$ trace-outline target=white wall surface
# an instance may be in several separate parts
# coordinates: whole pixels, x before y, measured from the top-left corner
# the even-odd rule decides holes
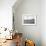
[[[15,19],[14,17],[15,21],[15,28],[19,31],[17,32],[22,32],[23,33],[25,38],[27,37],[29,39],[33,39],[35,42],[36,46],[46,46],[46,0],[22,0],[24,1],[20,4],[22,5],[19,5],[16,9],[16,5],[14,5],[13,12],[14,10]],[[34,14],[32,15],[37,16],[37,24],[34,26],[26,26],[22,25],[22,15],[25,14]]]
[[[46,0],[41,0],[41,34],[42,46],[46,46]]]
[[[0,27],[6,27],[10,29],[12,28],[12,7],[16,1],[17,0],[0,0]]]
[[[40,18],[42,16],[40,15],[40,10],[41,10],[41,1],[40,0],[23,0],[23,2],[17,8],[15,6],[13,10],[14,10],[15,27],[18,30],[18,32],[22,32],[23,33],[24,38],[28,38],[28,39],[31,39],[35,41],[36,46],[41,46],[41,23],[40,22],[41,21],[41,18]],[[23,14],[32,14],[33,16],[37,16],[37,24],[32,26],[24,26],[24,25],[22,25],[22,16]],[[13,5],[16,6],[16,5]],[[16,8],[16,9],[15,8]]]

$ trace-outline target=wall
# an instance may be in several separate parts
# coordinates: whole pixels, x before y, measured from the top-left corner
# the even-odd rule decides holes
[[[46,46],[46,0],[41,0],[41,36],[42,46]]]
[[[12,7],[16,1],[17,0],[0,0],[0,27],[6,27],[10,29],[12,28]]]
[[[41,13],[40,15],[41,11],[41,1],[39,0],[24,0],[20,3],[19,7],[18,5],[16,9],[16,7],[13,7],[14,15],[15,23],[14,21],[15,25],[15,29],[19,30],[18,31],[18,32],[22,32],[23,33],[23,37],[26,39],[27,37],[27,39],[31,39],[35,41],[36,46],[41,46]],[[32,14],[33,16],[37,16],[37,24],[33,26],[26,26],[22,25],[22,15],[25,14]],[[14,6],[16,6],[15,4]]]

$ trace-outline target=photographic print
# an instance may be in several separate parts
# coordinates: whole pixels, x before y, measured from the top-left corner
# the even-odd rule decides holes
[[[34,16],[31,14],[24,14],[22,17],[22,24],[25,25],[36,25],[36,16]]]

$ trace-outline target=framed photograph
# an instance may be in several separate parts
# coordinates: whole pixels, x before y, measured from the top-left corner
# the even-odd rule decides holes
[[[22,25],[36,25],[36,16],[34,16],[31,14],[23,14],[22,17]]]

